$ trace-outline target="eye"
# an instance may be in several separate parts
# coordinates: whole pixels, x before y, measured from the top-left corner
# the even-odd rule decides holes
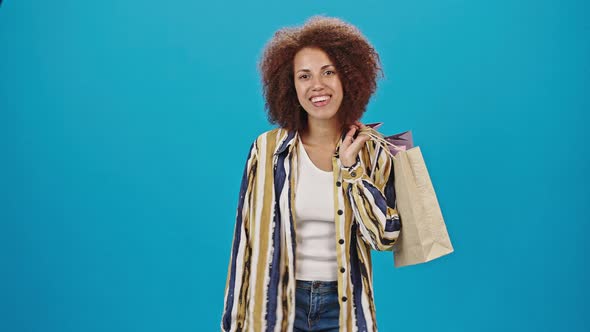
[[[331,70],[328,70],[325,72],[326,74],[331,73],[331,75],[335,74],[335,71]]]
[[[309,76],[307,74],[303,74],[301,75],[297,78],[302,79],[307,78]]]

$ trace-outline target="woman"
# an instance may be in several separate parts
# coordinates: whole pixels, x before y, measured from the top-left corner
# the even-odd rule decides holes
[[[221,325],[222,331],[377,331],[372,282],[371,250],[391,250],[401,231],[401,221],[395,206],[393,160],[387,148],[366,133],[377,133],[358,122],[376,88],[377,75],[381,69],[378,55],[356,27],[337,19],[315,16],[300,27],[279,29],[265,48],[260,65],[269,120],[280,127],[261,134],[251,145],[242,179],[232,248],[226,283],[223,315]]]

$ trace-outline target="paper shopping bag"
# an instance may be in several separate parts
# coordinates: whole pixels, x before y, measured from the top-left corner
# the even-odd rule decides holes
[[[396,197],[396,206],[402,225],[399,238],[393,247],[394,263],[395,267],[399,267],[427,262],[448,254],[454,251],[447,230],[437,198],[419,146],[414,147],[411,133],[410,131],[386,137],[375,131],[367,129],[365,132],[373,138],[387,145],[394,161],[394,181]],[[374,130],[382,123],[375,123],[366,125]]]
[[[399,267],[427,262],[448,254],[454,251],[431,180],[424,161],[420,148],[416,146],[406,151],[399,151],[394,157],[394,162],[396,202],[402,225],[399,238],[393,249],[395,267]]]

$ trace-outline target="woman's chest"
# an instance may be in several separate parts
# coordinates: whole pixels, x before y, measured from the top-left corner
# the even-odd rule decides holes
[[[321,170],[327,172],[331,172],[333,169],[332,164],[333,153],[332,149],[316,146],[317,147],[305,145],[305,151],[309,159],[315,166]]]

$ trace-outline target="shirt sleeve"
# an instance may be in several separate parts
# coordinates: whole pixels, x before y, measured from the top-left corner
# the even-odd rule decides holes
[[[383,149],[388,149],[371,139],[359,153],[366,153],[370,156],[369,161],[372,170],[366,170],[359,156],[353,165],[349,167],[341,166],[343,182],[347,184],[345,188],[347,196],[351,204],[352,211],[360,232],[361,238],[375,250],[384,251],[390,251],[395,250],[395,243],[399,236],[402,225],[396,206],[395,189],[394,161],[392,156]]]
[[[235,222],[230,258],[227,275],[225,290],[223,314],[221,324],[221,331],[239,331],[243,329],[246,310],[246,299],[249,289],[250,262],[251,250],[249,227],[249,213],[251,204],[253,184],[255,178],[257,162],[257,155],[256,142],[254,142],[251,147],[244,169],[241,183]]]

